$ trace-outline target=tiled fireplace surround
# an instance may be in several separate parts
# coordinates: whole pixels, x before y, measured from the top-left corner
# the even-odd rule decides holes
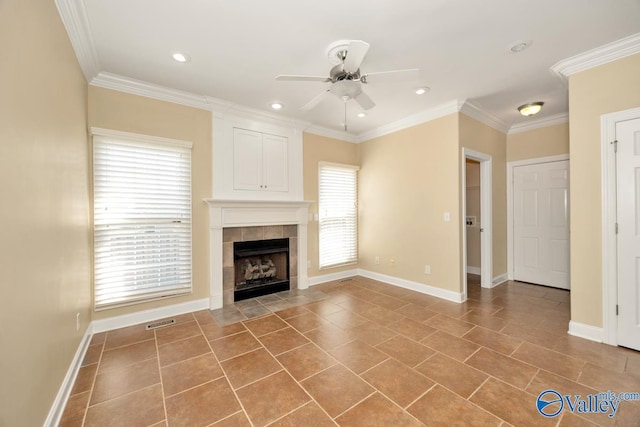
[[[275,226],[233,227],[223,229],[223,306],[234,302],[234,288],[236,280],[235,276],[234,257],[234,242],[240,242],[285,238],[289,238],[289,251],[290,289],[298,289],[298,274],[297,233],[297,225],[277,225]]]
[[[286,237],[290,238],[290,273],[291,289],[307,289],[308,279],[306,270],[308,207],[311,202],[301,201],[252,201],[205,199],[209,206],[210,220],[210,238],[211,270],[210,309],[216,309],[233,302],[234,273],[233,268],[233,242]]]

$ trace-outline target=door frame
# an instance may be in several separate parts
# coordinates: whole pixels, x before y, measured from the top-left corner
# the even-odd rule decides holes
[[[617,219],[616,197],[617,187],[617,179],[616,160],[613,142],[616,138],[616,125],[620,122],[640,118],[640,107],[602,115],[601,116],[601,183],[602,199],[601,203],[602,215],[601,231],[602,235],[602,341],[607,344],[617,345],[617,317],[616,313],[618,281],[617,276],[617,240],[615,230]]]
[[[461,214],[460,218],[462,241],[462,267],[463,301],[467,299],[467,245],[466,208],[466,159],[477,161],[480,163],[480,212],[481,222],[480,226],[483,230],[481,234],[481,286],[485,288],[489,288],[493,287],[492,267],[492,193],[492,156],[467,148],[463,147],[461,151]]]
[[[514,168],[520,166],[524,166],[570,160],[570,154],[557,155],[508,162],[507,165],[507,274],[509,280],[514,280],[514,238],[513,197],[514,199],[513,190],[514,190],[513,179]]]

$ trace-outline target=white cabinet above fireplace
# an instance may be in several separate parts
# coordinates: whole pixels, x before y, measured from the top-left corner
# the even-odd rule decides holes
[[[288,120],[276,119],[270,116],[258,117],[263,120],[256,120],[255,116],[213,113],[213,199],[271,201],[299,201],[303,199],[302,178],[302,131],[295,129],[295,123]]]
[[[288,156],[288,138],[280,136],[271,135],[239,128],[234,128],[234,190],[254,191],[288,192],[288,185],[289,165],[287,160]]]

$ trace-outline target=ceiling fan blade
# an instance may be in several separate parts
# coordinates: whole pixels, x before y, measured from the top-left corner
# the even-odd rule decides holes
[[[365,110],[369,110],[376,106],[375,102],[364,92],[362,91],[354,98],[359,105]]]
[[[396,70],[380,72],[369,73],[365,74],[361,77],[361,81],[364,80],[363,83],[381,83],[392,82],[405,81],[416,80],[419,75],[419,69],[407,69],[405,70]]]
[[[358,40],[354,40],[349,43],[343,69],[350,73],[355,73],[359,68],[368,50],[370,45],[364,41]]]
[[[296,75],[280,75],[276,77],[276,80],[283,81],[302,81],[323,82],[329,82],[332,80],[327,77],[316,76]]]
[[[316,96],[303,106],[301,108],[302,111],[308,111],[312,109],[320,103],[325,97],[329,92],[329,88]]]

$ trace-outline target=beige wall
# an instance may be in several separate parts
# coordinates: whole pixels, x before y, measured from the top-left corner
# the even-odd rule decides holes
[[[468,148],[491,156],[493,169],[492,174],[492,235],[493,239],[492,268],[492,274],[494,278],[507,272],[507,254],[506,197],[506,134],[492,128],[463,114],[460,114],[460,147]]]
[[[507,143],[507,162],[565,154],[569,154],[569,122],[560,124],[518,133],[508,134],[506,139]]]
[[[303,133],[303,163],[304,199],[315,202],[309,206],[309,213],[318,214],[318,163],[322,161],[353,165],[358,165],[357,152],[358,145],[308,133]],[[318,243],[318,221],[310,221],[308,225],[308,258],[311,262],[311,266],[308,270],[309,277],[334,273],[358,267],[353,265],[319,270]],[[298,262],[307,262],[302,259]]]
[[[88,97],[88,116],[89,126],[189,141],[193,143],[192,154],[192,209],[193,291],[191,295],[165,299],[164,300],[133,305],[127,307],[94,312],[93,318],[98,319],[209,297],[209,231],[208,206],[202,200],[211,196],[212,188],[211,113],[207,111],[106,89],[90,86]]]
[[[574,321],[598,327],[602,326],[602,287],[601,194],[600,115],[620,111],[640,106],[640,53],[632,56],[570,76],[569,81],[570,136],[571,224],[571,317]]]
[[[1,287],[0,312],[0,426],[37,426],[43,424],[90,320],[89,206],[86,119],[86,84],[53,1],[47,0],[6,0],[0,2],[0,39],[2,43],[2,58],[0,68],[0,181],[2,185],[0,255]],[[76,332],[76,313],[80,313],[80,330]]]
[[[360,247],[360,267],[367,270],[437,287],[460,293],[460,211],[459,207],[460,181],[460,160],[458,140],[458,114],[454,114],[358,144],[361,170],[359,175]],[[442,217],[445,211],[450,212],[451,222],[445,222]],[[424,268],[427,263],[431,266],[431,275],[425,275]],[[377,255],[382,262],[377,266],[374,261]],[[390,259],[395,259],[396,266],[391,265]]]

